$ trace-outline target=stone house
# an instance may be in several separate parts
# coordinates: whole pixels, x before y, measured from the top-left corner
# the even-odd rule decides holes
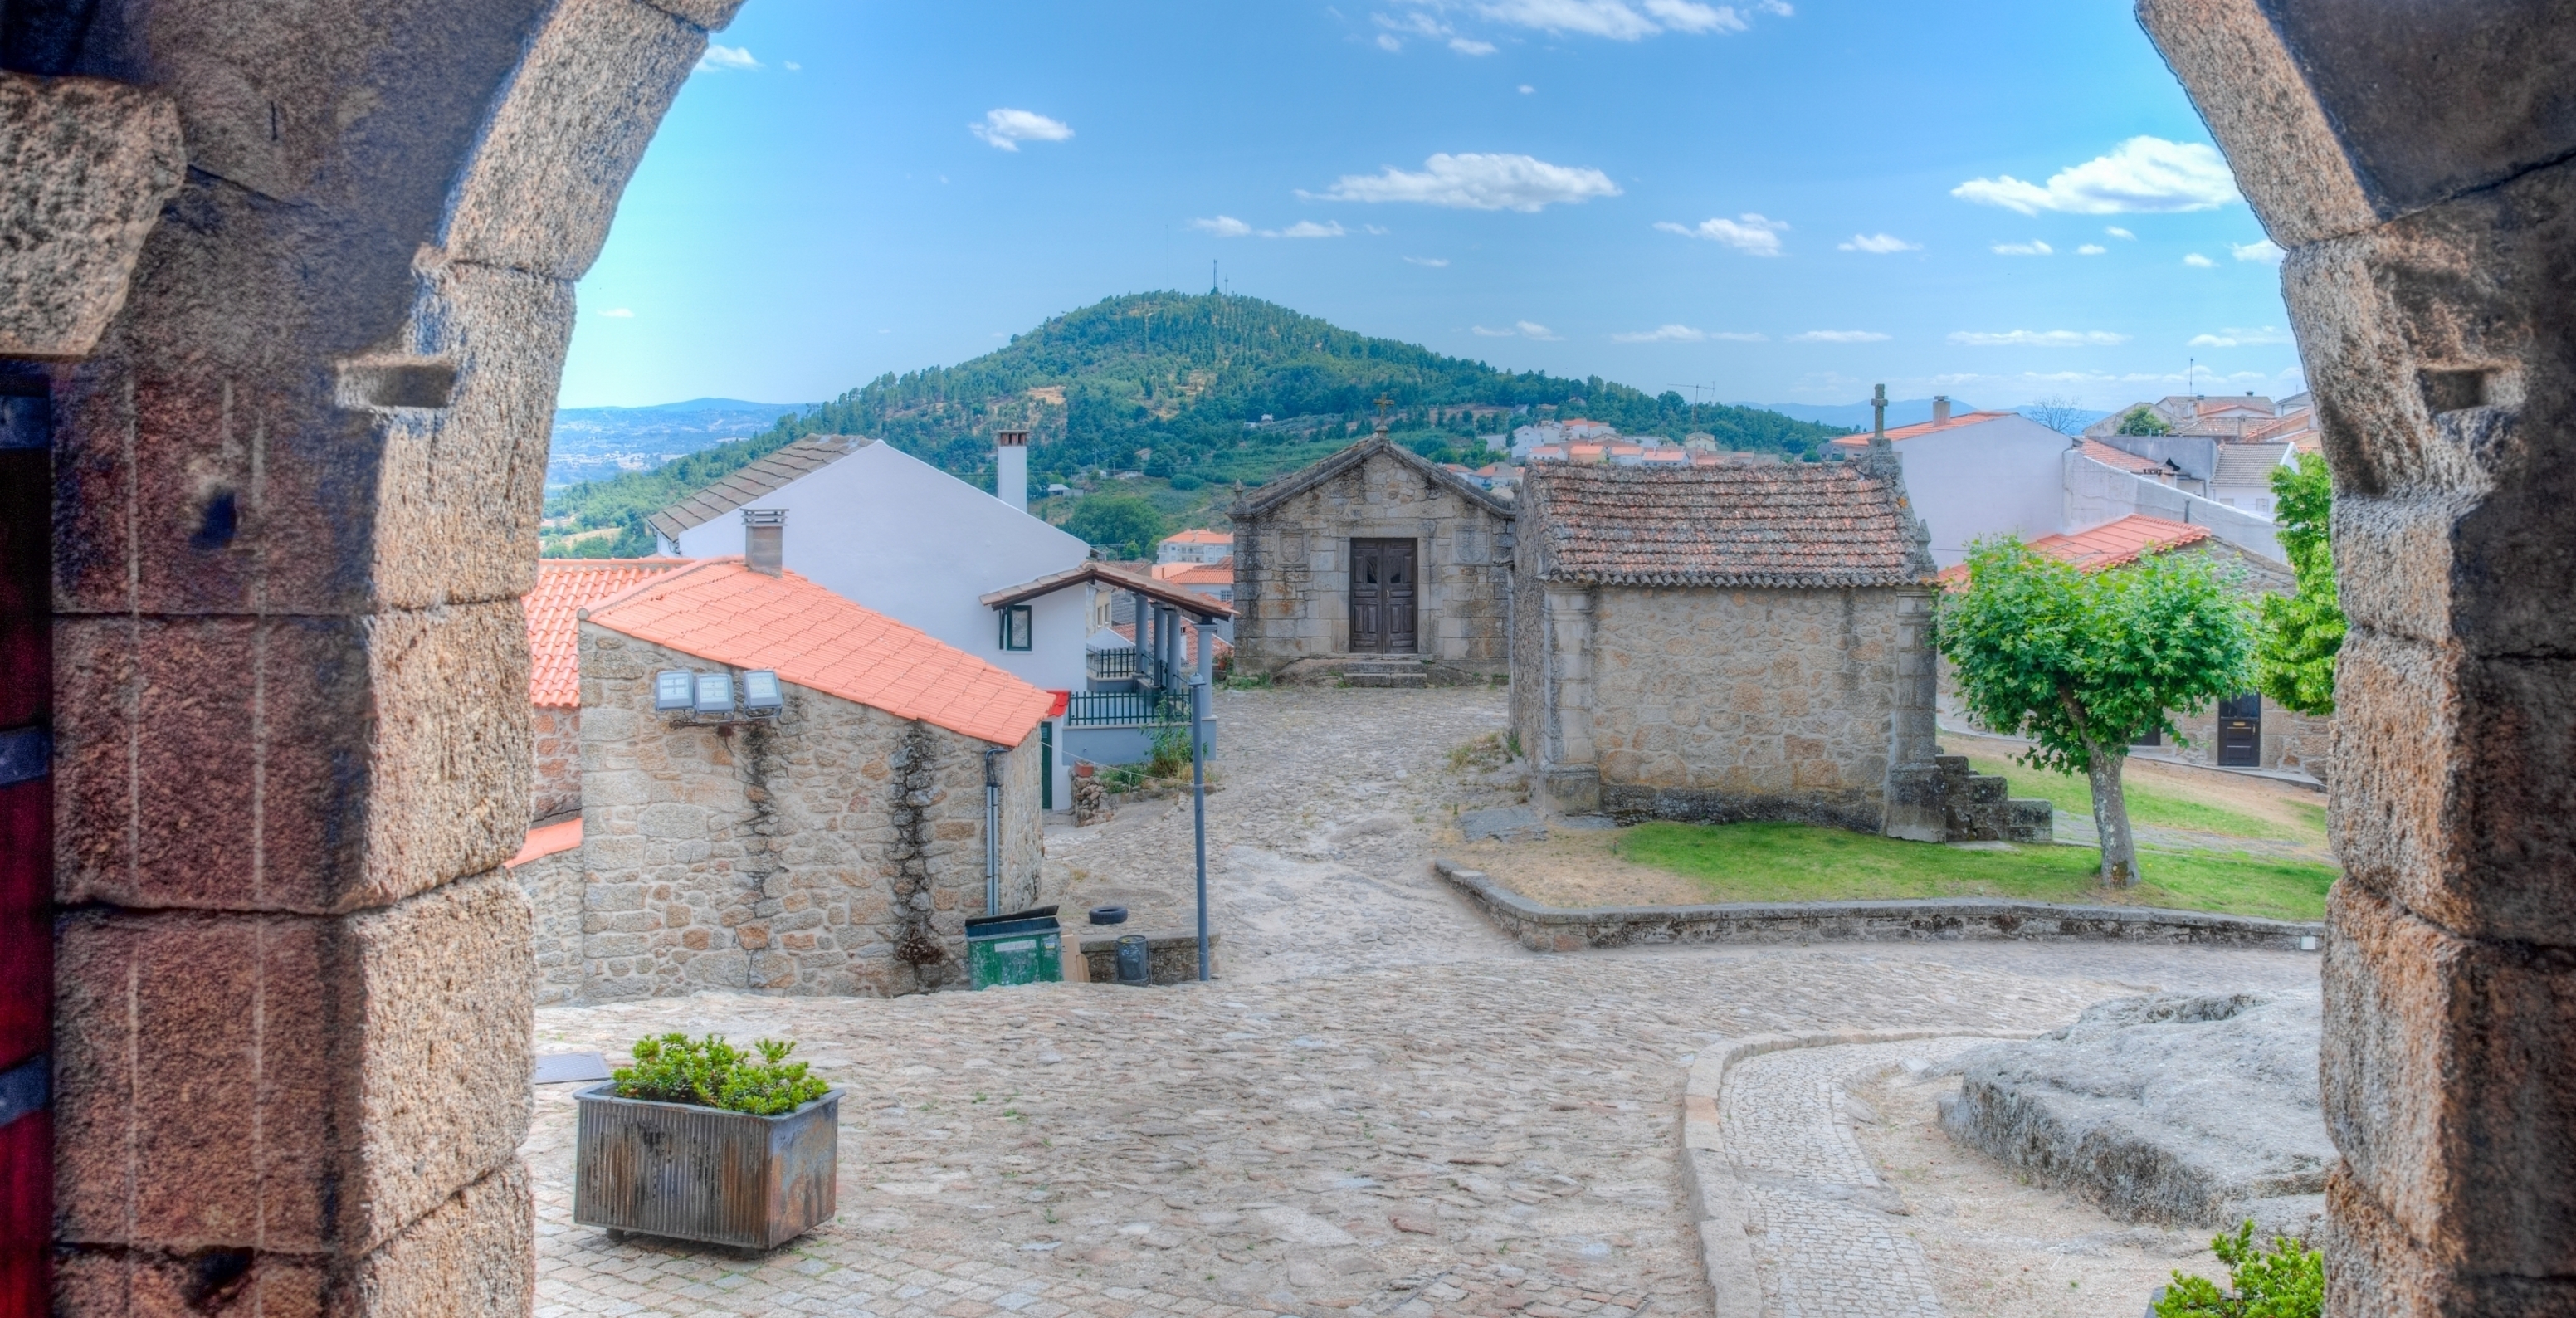
[[[1054,697],[998,668],[833,594],[792,572],[756,570],[740,558],[717,558],[665,573],[581,611],[582,785],[580,996],[596,1001],[725,988],[800,994],[890,995],[943,986],[963,977],[963,919],[986,911],[988,883],[1005,911],[1043,903],[1038,727]],[[662,678],[676,673],[689,708],[669,709]],[[541,898],[538,924],[547,928],[559,893]],[[723,696],[711,708],[693,693],[709,682]]]
[[[1533,464],[1525,478],[1517,553],[1510,697],[1514,733],[1552,804],[1568,812],[1699,821],[1794,820],[1927,840],[2047,837],[2047,805],[2006,802],[2000,779],[1976,778],[1935,744],[1932,658],[1926,634],[1936,591],[1921,524],[1910,514],[1894,454],[1881,446],[1850,462],[1663,468]]]
[[[523,600],[530,654],[529,688],[533,777],[530,815],[534,827],[577,816],[580,809],[580,690],[578,656],[578,612],[586,606],[624,592],[657,574],[688,565],[689,560],[674,558],[539,560],[536,586]]]
[[[1500,678],[1508,671],[1512,503],[1391,442],[1382,431],[1303,470],[1271,482],[1230,508],[1235,537],[1234,591],[1236,664],[1241,672],[1296,678],[1327,675],[1355,664],[1420,666],[1423,681],[1474,681]]]

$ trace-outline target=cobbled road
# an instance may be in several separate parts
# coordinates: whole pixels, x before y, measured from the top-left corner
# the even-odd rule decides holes
[[[2093,1000],[2155,988],[2264,988],[2314,982],[2313,956],[2078,944],[1963,944],[1653,949],[1541,957],[1498,938],[1428,874],[1449,813],[1514,797],[1449,752],[1502,726],[1499,691],[1285,691],[1228,693],[1210,831],[1222,979],[1153,990],[1072,984],[882,1000],[719,995],[540,1010],[539,1051],[623,1051],[639,1035],[669,1031],[799,1039],[801,1056],[843,1087],[839,1215],[765,1258],[605,1233],[570,1223],[573,1087],[541,1089],[525,1155],[539,1186],[539,1314],[842,1313],[880,1318],[1161,1314],[1568,1315],[1706,1314],[1712,1302],[1678,1180],[1680,1094],[1688,1063],[1717,1041],[1755,1032],[1894,1027],[2051,1028]],[[1080,894],[1121,896],[1159,928],[1188,911],[1189,812],[1151,802],[1051,845]]]

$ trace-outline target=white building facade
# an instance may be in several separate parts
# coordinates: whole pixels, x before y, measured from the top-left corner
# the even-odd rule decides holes
[[[1915,514],[1928,525],[1935,565],[1945,568],[1963,562],[1976,540],[2010,534],[2028,540],[2059,532],[2067,508],[2065,454],[2074,442],[2068,436],[2013,412],[1973,412],[1949,416],[1946,400],[1937,400],[1934,421],[1889,429],[1888,436],[1903,464],[1904,481]],[[1834,442],[1847,457],[1865,451],[1870,436],[1857,434]]]

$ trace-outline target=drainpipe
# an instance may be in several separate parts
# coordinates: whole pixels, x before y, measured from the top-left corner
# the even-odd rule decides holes
[[[998,896],[999,859],[999,841],[998,836],[1000,783],[996,759],[1002,752],[1000,748],[988,746],[984,754],[985,802],[985,833],[986,845],[985,870],[987,882],[987,915],[1000,915]]]

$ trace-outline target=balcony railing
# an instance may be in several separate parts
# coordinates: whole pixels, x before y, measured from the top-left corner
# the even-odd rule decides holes
[[[1105,681],[1128,680],[1138,677],[1138,652],[1133,647],[1090,651],[1088,655],[1088,676],[1093,680]]]
[[[1066,723],[1072,727],[1101,726],[1153,726],[1186,725],[1190,717],[1190,701],[1187,693],[1147,692],[1077,692],[1069,696]]]

